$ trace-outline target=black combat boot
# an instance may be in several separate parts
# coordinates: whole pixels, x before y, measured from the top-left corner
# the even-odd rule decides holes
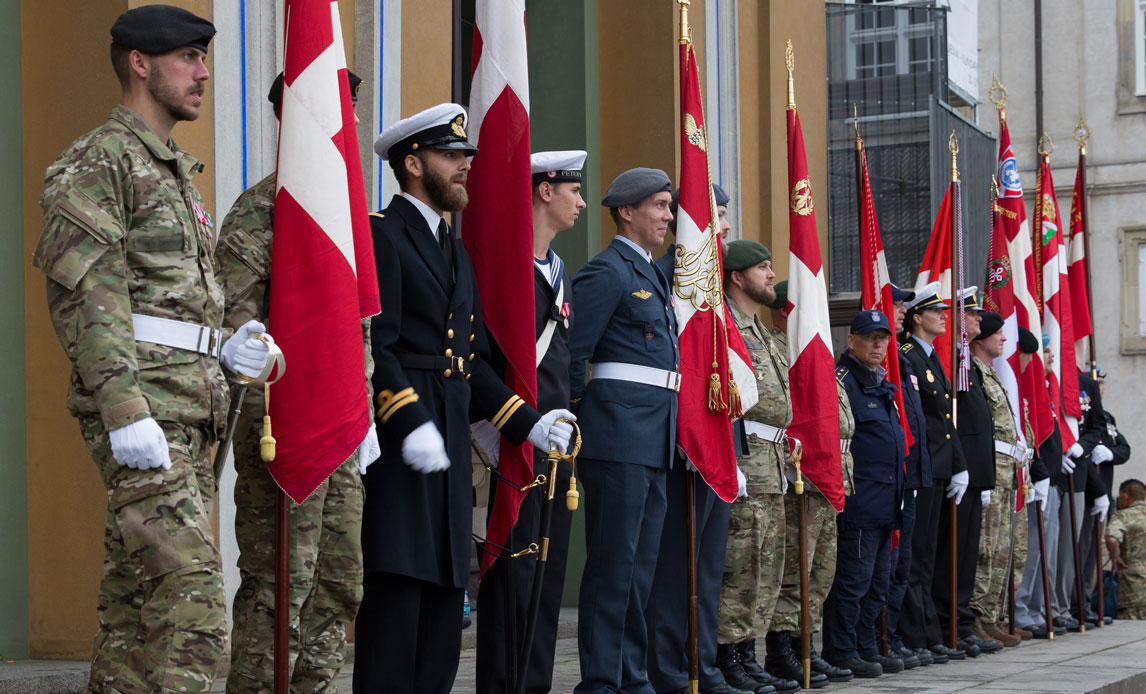
[[[812,646],[810,652],[811,668],[813,672],[824,674],[832,682],[846,682],[853,679],[853,674],[849,669],[833,665],[824,659],[817,653],[816,649]]]
[[[767,672],[757,661],[755,655],[755,639],[748,639],[737,644],[742,668],[748,677],[759,683],[769,685],[782,694],[787,694],[798,690],[801,686],[795,681],[776,677]]]
[[[774,687],[760,683],[747,675],[743,669],[737,644],[717,644],[716,666],[723,675],[727,684],[733,688],[750,691],[756,694],[772,694],[776,691]]]
[[[766,635],[766,653],[765,670],[774,676],[784,679],[795,680],[803,687],[803,666],[801,660],[793,650],[789,630],[770,632]],[[809,680],[810,688],[815,689],[829,685],[829,681],[826,675],[812,671]]]

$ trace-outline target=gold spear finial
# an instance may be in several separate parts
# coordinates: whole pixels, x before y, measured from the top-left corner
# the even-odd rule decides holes
[[[863,148],[863,144],[858,127],[858,105],[853,102],[853,122],[856,136],[855,149],[860,152]]]
[[[1052,154],[1055,148],[1052,140],[1048,133],[1044,132],[1038,141],[1037,152],[1045,158]],[[1045,140],[1046,145],[1043,144]]]
[[[680,44],[688,44],[691,40],[691,34],[688,21],[688,8],[692,0],[677,0],[680,7]]]
[[[991,179],[990,200],[992,204],[992,209],[994,208],[994,204],[998,198],[998,182],[995,174],[992,174]]]
[[[1008,93],[1006,89],[998,78],[997,73],[992,72],[992,84],[988,94],[988,98],[996,107],[1005,120],[1004,111],[1008,97]]]
[[[954,182],[959,180],[959,175],[957,167],[957,155],[959,151],[959,146],[957,137],[954,129],[952,129],[949,139],[949,151],[951,154],[951,181]]]
[[[1091,135],[1091,132],[1082,115],[1080,114],[1079,120],[1074,129],[1072,135],[1078,144],[1081,153],[1085,155],[1085,150],[1086,144]]]
[[[785,63],[787,71],[787,81],[788,95],[787,110],[794,110],[796,107],[794,92],[794,54],[791,40],[789,38],[786,43],[785,54]]]

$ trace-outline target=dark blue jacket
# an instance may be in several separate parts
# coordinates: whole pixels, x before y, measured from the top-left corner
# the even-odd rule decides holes
[[[585,383],[587,363],[621,362],[670,371],[679,370],[675,315],[671,305],[669,279],[628,244],[617,239],[580,269],[573,281],[573,313],[578,317],[570,337],[570,391],[582,436],[582,458],[636,464],[658,468],[671,468],[675,447],[677,397],[674,391],[651,385],[611,379],[595,379]]]
[[[911,364],[903,354],[898,354],[901,381],[903,385],[903,397],[907,420],[914,440],[906,459],[906,489],[917,490],[932,487],[931,461],[928,447],[925,417],[919,395],[918,377],[914,372]]]
[[[895,403],[896,388],[892,383],[856,360],[849,351],[841,355],[836,373],[847,394],[855,422],[855,428],[850,449],[854,461],[853,476],[855,491],[846,500],[845,508],[840,518],[841,527],[862,528],[902,528],[901,506],[904,490],[904,437]]]

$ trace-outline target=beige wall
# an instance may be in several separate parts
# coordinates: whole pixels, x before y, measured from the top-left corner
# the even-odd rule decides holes
[[[402,51],[401,114],[403,118],[435,105],[451,100],[452,44],[452,2],[448,0],[418,0],[414,2],[404,2],[402,16]]]

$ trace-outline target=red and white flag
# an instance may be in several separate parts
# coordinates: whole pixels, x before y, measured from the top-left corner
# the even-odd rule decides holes
[[[835,381],[827,292],[803,137],[795,104],[789,103],[786,114],[787,131],[790,241],[787,332],[790,359],[789,382],[794,416],[788,430],[789,436],[798,439],[803,445],[802,472],[838,511],[843,511],[845,499],[841,468],[839,404],[835,387],[826,387]]]
[[[924,254],[915,284],[915,291],[919,292],[930,283],[938,281],[940,285],[938,296],[945,303],[953,307],[958,307],[957,299],[953,296],[958,290],[951,285],[954,274],[951,265],[951,235],[953,214],[952,187],[948,186],[940,205]],[[951,335],[955,325],[952,309],[945,309],[944,313],[946,317],[947,332],[936,337],[932,345],[950,382],[955,384],[951,372]]]
[[[1079,367],[1086,371],[1086,365],[1095,357],[1089,353],[1089,343],[1087,339],[1093,332],[1091,318],[1087,271],[1086,246],[1085,210],[1086,202],[1085,179],[1085,150],[1080,148],[1079,161],[1072,199],[1068,246],[1069,246],[1069,276],[1076,357]]]
[[[483,304],[498,308],[485,314],[485,324],[506,358],[506,384],[531,407],[537,406],[536,352],[528,78],[526,39],[525,8],[524,0],[480,0],[476,3],[469,124],[472,142],[479,148],[468,175],[467,188],[471,202],[464,211],[463,241],[471,259]],[[503,546],[517,518],[524,495],[503,484],[498,490],[487,526],[487,540],[493,547]],[[503,437],[499,457],[499,474],[519,487],[533,480],[533,447],[528,443],[516,447]],[[483,552],[482,573],[492,564],[498,552]]]
[[[1029,448],[1037,448],[1053,431],[1053,416],[1046,384],[1041,350],[1033,355],[1025,370],[1021,369],[1018,348],[1018,329],[1022,326],[1039,338],[1042,332],[1041,319],[1036,300],[1034,265],[1030,229],[1026,214],[1019,172],[1004,114],[1000,108],[1000,137],[998,167],[999,196],[994,207],[997,222],[992,232],[988,265],[988,284],[985,294],[985,307],[1002,314],[1006,339],[1003,355],[993,360],[992,365],[998,374],[1011,402],[1012,409],[1021,422],[1028,422],[1035,440],[1025,442]],[[1018,434],[1025,439],[1025,429],[1020,425]]]
[[[271,389],[270,406],[278,453],[268,469],[278,485],[298,504],[305,500],[337,467],[347,460],[366,437],[370,424],[361,321],[379,312],[380,305],[362,171],[336,0],[286,0],[284,74],[278,156],[269,305],[270,330],[290,367]]]
[[[857,148],[862,161],[860,212],[861,308],[865,310],[875,308],[881,311],[894,322],[895,310],[886,258],[874,206],[866,155],[862,139],[857,136]],[[890,338],[887,355],[884,362],[888,379],[897,387],[896,402],[900,422],[905,438],[905,452],[915,442],[906,415],[899,365],[898,346],[894,332]]]
[[[1078,419],[1082,416],[1074,346],[1075,342],[1068,272],[1067,250],[1060,222],[1060,215],[1048,158],[1045,154],[1040,162],[1036,187],[1036,215],[1037,243],[1035,247],[1036,261],[1036,286],[1041,289],[1042,319],[1043,332],[1050,337],[1049,350],[1054,356],[1046,377],[1054,414],[1058,417],[1064,450],[1073,445],[1078,439]]]
[[[734,501],[738,488],[730,417],[739,417],[757,402],[756,382],[747,350],[725,304],[720,279],[722,275],[720,238],[715,226],[715,202],[710,181],[707,144],[697,66],[691,42],[680,44],[681,110],[681,171],[675,236],[677,247],[673,280],[674,308],[676,316],[680,359],[681,385],[678,396],[677,442],[704,480],[725,501]],[[715,278],[711,283],[698,282],[697,278]]]

